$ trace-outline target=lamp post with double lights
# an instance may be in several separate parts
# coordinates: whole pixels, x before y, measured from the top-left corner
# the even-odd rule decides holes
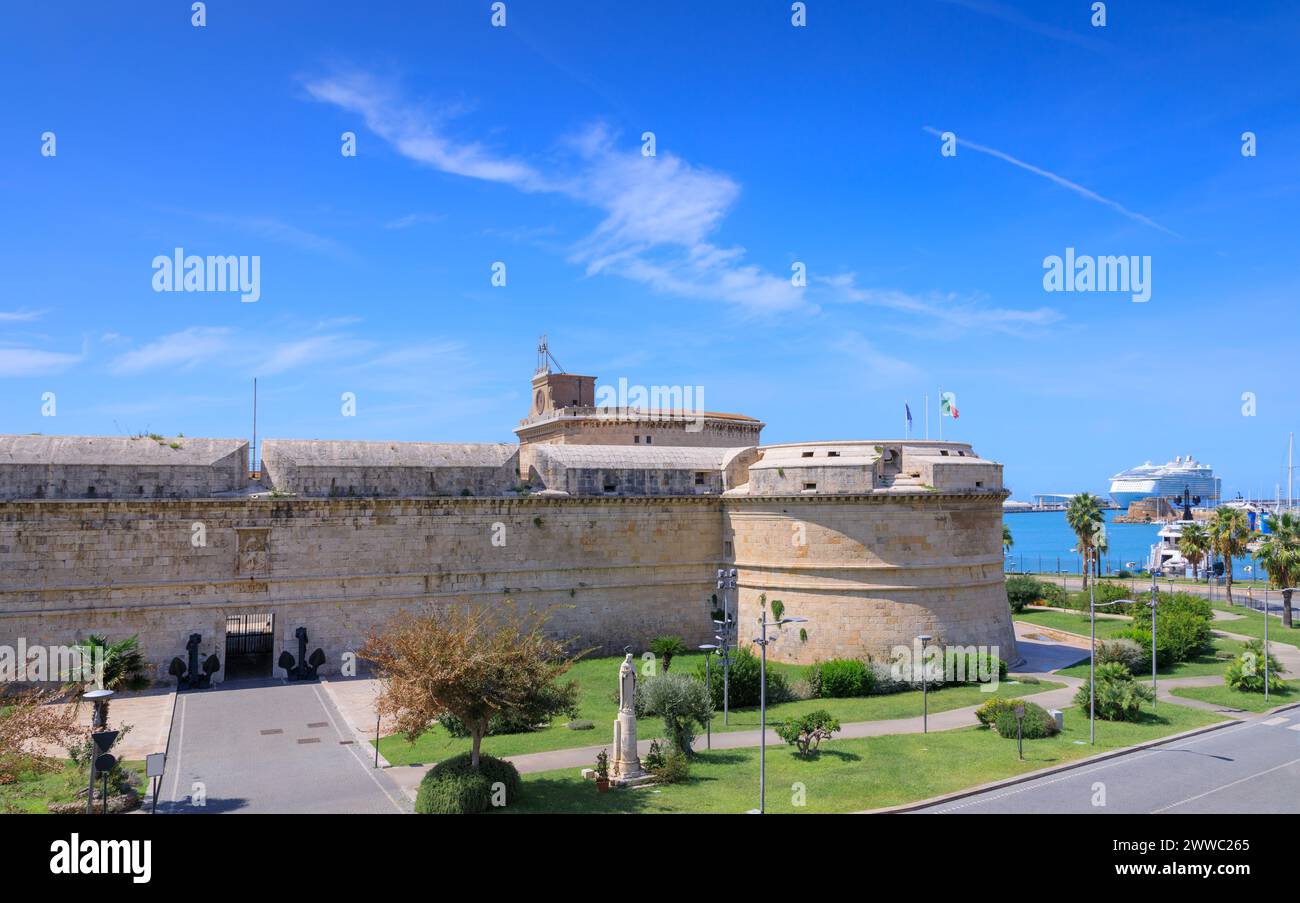
[[[769,640],[767,630],[769,626],[779,627],[791,623],[804,623],[808,619],[800,617],[784,617],[772,622],[767,621],[767,611],[764,607],[760,620],[761,635],[752,641],[761,647],[760,682],[760,805],[757,813],[762,814],[765,810],[765,779],[766,713],[766,650]]]

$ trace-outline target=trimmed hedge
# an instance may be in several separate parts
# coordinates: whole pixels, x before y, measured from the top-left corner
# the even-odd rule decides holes
[[[1017,702],[1024,706],[1024,716],[1020,729],[1022,738],[1028,740],[1045,738],[1055,735],[1058,731],[1055,719],[1041,706],[1035,703],[1021,700]],[[996,732],[1004,739],[1015,739],[1017,735],[1017,722],[1013,706],[998,715],[995,725]]]
[[[814,663],[805,670],[805,677],[813,696],[817,698],[839,698],[858,697],[871,695],[875,687],[875,672],[863,661],[856,659],[833,659],[828,661]]]
[[[523,783],[516,768],[510,762],[481,753],[478,771],[471,767],[471,753],[463,753],[439,763],[425,775],[420,784],[414,809],[417,814],[476,814],[490,809],[494,784],[504,784],[506,805],[522,795]]]
[[[743,647],[732,652],[729,681],[730,706],[734,708],[759,706],[761,678],[761,661],[747,648]],[[773,669],[768,669],[766,693],[768,705],[791,701],[794,697],[783,674]],[[721,710],[723,706],[724,671],[720,661],[715,659],[711,668],[710,696],[715,710]],[[702,661],[697,667],[697,675],[701,681],[705,681],[706,667]]]

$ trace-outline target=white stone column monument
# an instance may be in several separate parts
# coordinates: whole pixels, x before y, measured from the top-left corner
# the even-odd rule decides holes
[[[635,703],[636,674],[631,653],[627,653],[619,671],[619,711],[614,726],[614,754],[610,769],[611,782],[622,785],[640,783],[650,780],[652,776],[642,768],[637,749],[637,733]]]

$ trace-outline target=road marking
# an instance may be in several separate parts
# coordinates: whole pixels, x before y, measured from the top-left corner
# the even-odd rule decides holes
[[[1287,717],[1278,716],[1261,722],[1264,726],[1274,726],[1286,723],[1290,719]],[[1300,728],[1300,725],[1296,726]]]
[[[400,814],[405,814],[406,810],[392,797],[384,786],[373,773],[373,768],[357,753],[357,748],[354,744],[347,749],[350,756],[363,770],[370,779]],[[312,688],[323,710],[340,739],[345,739],[346,735],[338,726],[334,719],[327,702],[321,694],[320,685],[316,684]]]
[[[1152,811],[1152,814],[1163,812],[1168,810],[1202,798],[1245,782],[1295,764],[1300,763],[1300,757],[1277,766],[1248,776],[1183,800],[1179,802]]]
[[[1296,724],[1298,725],[1293,725],[1287,728],[1289,730],[1296,731],[1300,731],[1300,724]]]
[[[179,700],[180,710],[180,719],[175,760],[173,766],[175,770],[173,774],[171,801],[174,804],[178,802],[177,797],[179,786],[183,744],[183,737],[187,697],[182,695]]]
[[[1234,725],[1209,732],[1175,744],[1168,743],[1152,748],[1131,753],[1125,753],[1087,767],[1071,769],[1050,780],[1033,779],[992,795],[981,794],[967,798],[968,802],[929,811],[937,813],[946,813],[1040,788],[1105,769],[1118,764],[1128,764],[1173,749],[1182,749],[1210,739],[1224,736],[1235,730],[1247,728],[1261,722],[1239,722]]]

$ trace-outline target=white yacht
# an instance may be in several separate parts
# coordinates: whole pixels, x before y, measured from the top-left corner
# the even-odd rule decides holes
[[[1111,477],[1109,496],[1119,507],[1126,510],[1133,501],[1151,497],[1173,498],[1182,496],[1185,488],[1195,500],[1193,504],[1211,506],[1217,503],[1221,492],[1221,480],[1215,476],[1210,465],[1198,462],[1189,455],[1161,465],[1153,465],[1150,461]]]

